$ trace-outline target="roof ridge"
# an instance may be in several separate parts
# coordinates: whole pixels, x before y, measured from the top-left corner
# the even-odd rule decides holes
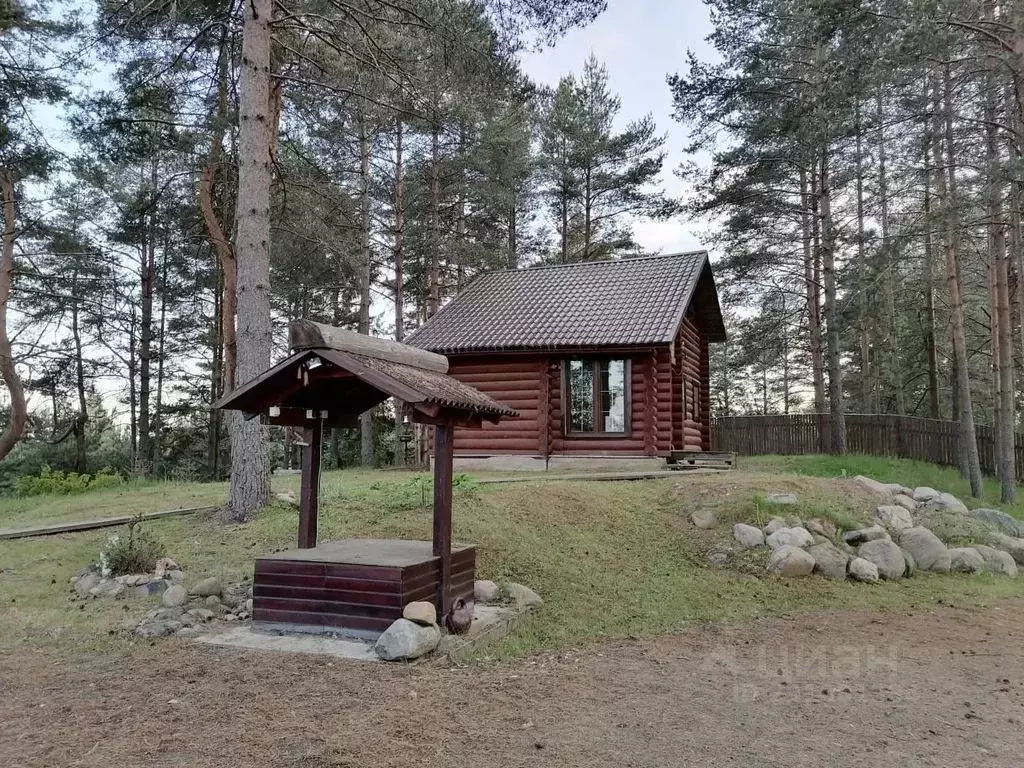
[[[600,259],[566,263],[556,263],[538,264],[526,267],[508,268],[487,271],[480,273],[475,277],[484,277],[490,275],[536,271],[552,269],[566,269],[597,265],[604,265],[612,263],[629,263],[641,261],[683,257],[688,256],[709,256],[707,249],[700,249],[691,251],[683,251],[617,258]]]

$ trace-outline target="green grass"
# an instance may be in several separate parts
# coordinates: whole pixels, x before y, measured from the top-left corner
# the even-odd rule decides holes
[[[743,471],[638,482],[567,482],[461,486],[454,495],[454,538],[478,544],[478,577],[518,581],[535,588],[546,603],[489,655],[506,655],[546,648],[580,646],[599,638],[670,632],[688,624],[829,608],[899,611],[939,601],[972,605],[1003,596],[1024,594],[1024,582],[985,577],[923,575],[902,583],[872,586],[815,579],[786,581],[763,575],[765,552],[738,553],[735,569],[705,568],[707,552],[730,544],[732,520],[766,519],[780,510],[763,506],[763,495],[777,490],[798,493],[800,506],[786,508],[782,515],[823,516],[841,519],[870,514],[870,500],[829,480],[779,472],[771,461],[762,462],[766,472],[752,472],[754,460],[747,460]],[[137,640],[121,626],[135,622],[152,604],[142,599],[79,602],[70,599],[68,579],[95,558],[110,530],[0,542],[0,647],[37,646],[110,652],[128,649]],[[342,472],[325,475],[321,519],[322,539],[356,536],[430,538],[430,497],[418,475],[390,472]],[[185,568],[187,584],[212,574],[231,582],[251,577],[254,556],[294,545],[298,514],[292,506],[274,505],[252,523],[224,527],[205,515],[145,523]],[[223,487],[162,486],[163,495],[152,496],[149,486],[120,498],[127,509],[162,500],[169,506],[194,493],[223,494]],[[686,520],[686,512],[698,506],[714,506],[723,524],[712,532],[697,532]],[[82,516],[94,516],[111,501],[105,492],[76,497]],[[282,478],[282,488],[296,485],[297,478]]]
[[[1000,502],[1000,490],[998,482],[991,478],[984,478],[982,497],[971,500],[969,483],[954,469],[914,460],[880,457],[858,454],[849,454],[842,456],[820,455],[743,457],[740,461],[740,468],[744,470],[834,478],[864,475],[884,483],[900,483],[911,488],[926,486],[958,496],[970,509],[985,506],[1000,509],[1024,520],[1024,488],[1019,489],[1020,497],[1016,503],[1007,505]]]

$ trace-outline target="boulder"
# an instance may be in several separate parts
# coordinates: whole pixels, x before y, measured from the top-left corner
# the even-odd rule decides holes
[[[207,608],[213,609],[222,608],[223,606],[219,597],[215,594],[210,594],[203,600],[203,604],[207,606]]]
[[[175,584],[165,590],[162,597],[162,604],[167,607],[177,607],[182,605],[188,600],[188,594],[186,589],[181,584]]]
[[[785,577],[801,577],[811,575],[815,566],[815,561],[813,557],[802,549],[796,546],[784,545],[774,549],[769,559],[767,568],[769,572],[775,573]]]
[[[950,569],[953,572],[966,573],[979,573],[985,569],[985,562],[982,555],[973,547],[949,548],[950,562]]]
[[[93,588],[100,584],[101,578],[99,574],[95,572],[88,572],[74,580],[73,587],[76,593],[81,597],[87,597]]]
[[[147,584],[155,578],[157,578],[148,574],[127,574],[116,577],[115,580],[123,584],[127,587],[141,586]]]
[[[155,566],[154,573],[157,578],[168,578],[168,573],[171,571],[180,571],[180,567],[178,563],[171,558],[167,557],[163,557],[158,559]]]
[[[214,595],[219,596],[222,591],[222,585],[220,580],[216,577],[209,577],[201,580],[194,585],[191,590],[191,594],[203,597]]]
[[[193,608],[188,613],[195,619],[199,621],[206,622],[211,621],[215,616],[214,611],[206,608]]]
[[[138,625],[135,631],[136,635],[142,637],[153,637],[168,636],[176,633],[184,626],[180,621],[168,619],[164,620],[157,619],[155,620],[147,620]]]
[[[859,475],[854,477],[854,481],[865,490],[876,496],[880,500],[890,500],[893,494],[888,485],[882,483],[866,476]]]
[[[940,539],[931,531],[921,526],[917,526],[901,531],[899,535],[899,545],[910,553],[917,567],[922,570],[948,572],[951,564],[949,551]]]
[[[821,536],[830,541],[834,541],[837,535],[837,530],[835,524],[824,518],[819,517],[805,521],[804,526],[809,532]]]
[[[765,526],[763,530],[766,536],[770,535],[783,528],[788,527],[788,523],[783,519],[779,517],[772,517]]]
[[[798,499],[796,495],[791,493],[771,493],[766,496],[766,501],[773,504],[784,505],[795,505],[798,503]]]
[[[985,571],[999,575],[1004,575],[1014,579],[1017,575],[1018,569],[1016,563],[1013,558],[1009,553],[984,545],[974,545],[974,549],[981,555],[985,565]]]
[[[494,581],[488,580],[476,580],[474,583],[474,600],[479,603],[486,604],[496,602],[500,596],[500,588]]]
[[[902,494],[897,494],[893,500],[894,504],[902,507],[909,512],[913,512],[917,509],[918,504],[910,495]]]
[[[859,547],[858,556],[876,566],[879,577],[888,580],[897,580],[904,577],[906,569],[906,561],[899,546],[888,539],[878,539],[866,542]]]
[[[957,514],[968,515],[968,508],[957,498],[951,494],[947,493],[941,493],[927,501],[925,506],[930,509]]]
[[[992,533],[989,538],[989,543],[992,547],[1010,554],[1012,558],[1018,566],[1024,565],[1024,538],[1018,538],[1012,537],[999,533]]]
[[[1021,521],[1000,510],[984,508],[971,510],[969,514],[974,518],[990,524],[1003,533],[1012,537],[1020,537],[1024,536],[1024,521]]]
[[[132,592],[135,596],[142,597],[146,597],[160,595],[168,588],[169,582],[163,579],[155,579],[145,584],[140,585],[133,588]]]
[[[877,507],[875,513],[876,520],[889,531],[897,532],[915,526],[910,512],[901,505],[886,505]]]
[[[845,580],[847,573],[848,555],[838,550],[832,543],[826,542],[811,546],[806,552],[814,559],[814,572],[825,578],[840,581]]]
[[[714,510],[708,509],[701,509],[690,512],[690,521],[699,529],[704,530],[714,528],[717,524],[717,518]]]
[[[511,599],[517,608],[530,608],[542,605],[543,601],[539,595],[531,589],[521,584],[509,582],[504,585],[504,591]]]
[[[794,527],[790,528],[780,528],[766,538],[766,543],[774,550],[783,547],[789,546],[801,548],[811,546],[814,542],[809,531],[802,527]]]
[[[879,525],[873,525],[873,526],[844,533],[843,537],[843,541],[852,546],[858,546],[866,542],[881,539],[890,538],[885,529]]]
[[[166,577],[170,582],[175,583],[180,583],[184,577],[183,572],[179,569],[173,569],[168,571]]]
[[[89,590],[89,594],[96,597],[111,598],[116,598],[121,596],[126,590],[126,586],[122,583],[112,579],[103,579]]]
[[[860,557],[856,557],[851,560],[849,564],[849,575],[853,580],[869,583],[877,583],[879,580],[879,575],[877,567],[872,563]]]
[[[913,490],[898,483],[885,484],[886,487],[894,497],[899,495],[912,496]]]
[[[913,500],[917,502],[926,502],[939,496],[939,492],[932,488],[925,486],[914,488],[912,495]]]
[[[437,625],[437,612],[435,606],[431,603],[427,601],[416,601],[406,604],[403,610],[403,618],[424,625]]]
[[[734,537],[743,547],[752,548],[760,546],[764,544],[765,538],[764,533],[759,529],[753,526],[742,523],[736,523],[733,528]]]
[[[903,555],[906,565],[904,576],[911,577],[916,573],[917,567],[916,562],[910,552],[901,547],[901,554]]]
[[[374,647],[375,655],[384,660],[391,661],[412,660],[431,652],[436,648],[441,638],[440,629],[435,625],[422,625],[401,617],[392,623],[378,638]]]

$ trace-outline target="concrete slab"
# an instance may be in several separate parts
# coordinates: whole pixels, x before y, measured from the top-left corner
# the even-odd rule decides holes
[[[380,661],[374,652],[372,642],[334,636],[302,634],[279,634],[255,630],[249,625],[239,625],[223,631],[195,637],[196,642],[213,645],[241,648],[251,650],[327,655],[357,661]]]

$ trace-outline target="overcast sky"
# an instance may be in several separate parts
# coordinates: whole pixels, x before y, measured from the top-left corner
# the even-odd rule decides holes
[[[666,149],[667,155],[662,177],[664,187],[670,194],[678,195],[683,187],[674,172],[685,158],[683,149],[686,138],[683,127],[671,119],[671,98],[665,77],[684,68],[686,49],[693,49],[703,56],[710,50],[704,40],[711,30],[707,9],[700,0],[609,0],[608,10],[589,26],[573,30],[553,48],[523,56],[523,68],[536,81],[554,86],[565,73],[579,73],[587,56],[592,52],[608,67],[611,90],[621,98],[620,126],[647,113],[652,113],[660,132],[667,135]],[[661,252],[699,249],[704,228],[697,224],[679,219],[665,222],[640,221],[634,226],[637,239],[644,248]]]

